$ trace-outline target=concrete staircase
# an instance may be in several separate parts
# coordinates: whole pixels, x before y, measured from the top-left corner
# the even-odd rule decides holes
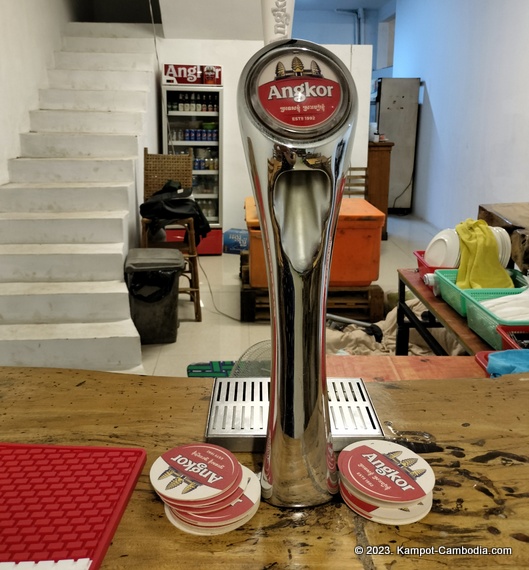
[[[9,162],[10,182],[0,187],[0,366],[34,366],[141,372],[141,346],[139,336],[130,317],[128,292],[123,275],[125,257],[137,234],[138,191],[135,177],[142,167],[141,154],[149,136],[149,110],[155,97],[154,46],[151,28],[133,25],[77,24],[71,23],[63,39],[63,50],[55,54],[55,67],[48,70],[48,87],[39,91],[39,109],[30,111],[30,132],[21,134],[21,156]]]

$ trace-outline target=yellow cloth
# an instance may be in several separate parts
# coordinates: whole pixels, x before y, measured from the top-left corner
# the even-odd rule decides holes
[[[514,284],[509,274],[501,264],[499,260],[499,254],[497,242],[493,232],[484,220],[468,219],[455,227],[460,239],[461,258],[457,276],[456,285],[462,289],[497,288],[513,288]]]

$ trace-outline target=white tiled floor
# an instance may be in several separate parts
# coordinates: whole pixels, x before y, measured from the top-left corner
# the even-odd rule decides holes
[[[185,295],[180,296],[178,311],[180,322],[176,343],[143,346],[143,363],[146,374],[168,376],[187,376],[187,367],[190,363],[220,360],[236,360],[253,344],[270,338],[270,323],[240,323],[240,299],[239,256],[231,253],[218,256],[204,256],[200,258],[201,270],[201,297],[203,305],[203,321],[198,323],[193,320],[193,306]],[[396,269],[404,267],[416,267],[417,263],[413,251],[425,249],[433,236],[437,233],[437,229],[409,215],[402,217],[390,216],[388,220],[388,240],[382,241],[379,279],[375,282],[387,293],[397,290]]]

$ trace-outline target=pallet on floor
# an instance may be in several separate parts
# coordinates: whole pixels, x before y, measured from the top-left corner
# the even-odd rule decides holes
[[[376,285],[365,287],[332,288],[328,290],[327,313],[364,322],[376,322],[384,319],[384,293],[380,286]],[[270,319],[270,310],[268,289],[259,289],[243,284],[241,288],[240,299],[241,322],[265,321]]]
[[[384,319],[384,293],[381,287],[376,284],[364,287],[331,287],[328,292],[327,307],[327,313],[347,318],[373,323]],[[247,260],[247,252],[242,252],[240,273],[241,281],[240,304],[241,322],[270,321],[270,313],[269,294],[267,288],[254,288],[249,283],[249,274]]]

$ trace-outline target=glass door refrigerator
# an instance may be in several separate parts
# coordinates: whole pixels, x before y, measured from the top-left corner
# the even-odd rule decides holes
[[[200,206],[211,227],[211,232],[202,240],[198,248],[200,254],[222,254],[222,87],[218,85],[207,85],[163,84],[162,89],[163,104],[162,108],[163,154],[187,153],[193,157],[193,197]],[[169,227],[167,233],[167,240],[180,239],[180,232]]]

